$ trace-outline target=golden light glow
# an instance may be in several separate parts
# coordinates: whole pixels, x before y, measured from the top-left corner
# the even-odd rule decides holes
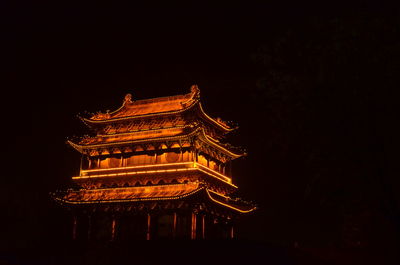
[[[158,167],[164,167],[182,165],[193,166],[191,167],[172,169],[152,170],[136,171],[117,173],[102,174],[90,175],[85,175],[71,178],[75,180],[81,179],[102,178],[106,177],[129,176],[145,174],[162,173],[174,172],[191,171],[198,170],[210,176],[222,181],[227,184],[237,189],[237,185],[232,184],[232,179],[212,169],[206,167],[198,163],[194,162],[182,162],[180,163],[173,163],[159,164],[138,166],[117,168],[118,170],[131,169],[136,169]],[[103,171],[110,171],[116,169],[95,169],[93,170],[84,170],[81,172],[85,173]]]
[[[97,120],[82,118],[85,122],[90,123],[100,123],[113,122],[134,119],[144,118],[149,116],[154,117],[169,114],[167,115],[172,115],[181,113],[190,109],[194,106],[196,105],[196,103],[200,100],[195,100],[191,102],[191,104],[181,109],[173,111],[166,111],[154,113],[150,113],[138,115],[115,118],[113,118],[102,120]]]
[[[231,178],[228,177],[212,169],[202,165],[198,163],[195,163],[197,168],[199,168],[201,171],[203,168],[203,172],[204,170],[206,171],[211,171],[213,175],[214,175],[219,178],[225,181],[230,183],[232,182]],[[206,173],[209,174],[208,172]]]
[[[242,213],[248,213],[253,211],[257,208],[255,207],[251,208],[253,209],[247,210],[242,210],[238,208],[225,203],[219,201],[215,199],[211,196],[209,192],[213,192],[213,191],[206,189],[207,194],[210,199],[215,202],[219,204],[234,210],[239,212]]]
[[[192,213],[191,218],[192,216],[191,221],[191,239],[196,239],[196,214],[194,213]]]
[[[178,141],[182,139],[188,139],[193,136],[200,132],[205,142],[213,146],[222,152],[233,158],[237,158],[242,156],[242,154],[237,154],[230,151],[216,142],[216,140],[206,135],[204,128],[198,127],[190,133],[185,135],[181,135],[172,137],[162,137],[147,139],[136,140],[124,141],[115,142],[111,143],[93,144],[83,145],[74,143],[70,141],[67,142],[78,151],[82,152],[83,149],[87,149],[113,147],[120,145],[128,144],[143,143],[158,141]]]
[[[130,94],[126,96],[121,107],[113,112],[97,113],[89,119],[81,118],[84,123],[96,131],[97,135],[92,137],[85,137],[77,143],[67,141],[71,146],[83,154],[82,158],[89,160],[82,160],[79,176],[71,177],[82,188],[78,190],[69,190],[63,193],[54,193],[55,200],[65,204],[102,204],[153,201],[180,200],[201,192],[199,196],[193,197],[194,200],[201,200],[201,206],[192,209],[190,238],[195,239],[197,235],[197,214],[202,214],[198,228],[203,230],[199,237],[205,237],[205,220],[203,210],[214,215],[220,214],[209,211],[209,204],[218,204],[240,213],[247,213],[253,211],[254,207],[245,202],[227,197],[237,186],[232,183],[232,178],[225,175],[226,162],[242,156],[244,154],[219,141],[225,134],[233,129],[219,118],[213,119],[205,113],[200,102],[200,91],[195,84],[188,94],[169,97],[133,101]],[[113,217],[111,225],[111,240],[115,238],[118,224]],[[173,223],[174,237],[180,223],[174,211]],[[148,213],[146,239],[150,240],[151,217]],[[135,181],[145,185],[132,186]],[[82,171],[82,165],[88,168]],[[175,203],[166,203],[175,207]],[[184,200],[177,203],[183,204]],[[233,229],[230,236],[233,237]]]
[[[217,143],[216,140],[206,135],[206,134],[203,128],[202,131],[202,133],[205,138],[208,141],[206,142],[214,146],[218,149],[222,151],[232,157],[237,158],[242,156],[242,154],[236,154],[230,151]]]
[[[172,200],[182,199],[200,191],[204,189],[204,187],[200,187],[200,183],[192,182],[193,183],[177,184],[165,185],[151,186],[135,187],[119,188],[107,189],[85,190],[82,191],[90,195],[83,194],[80,196],[86,196],[87,200],[77,200],[80,199],[70,200],[73,198],[55,198],[56,200],[70,204],[81,204],[104,203],[132,202],[139,201],[149,201]],[[69,196],[73,195],[71,192]]]
[[[146,240],[150,240],[150,233],[151,217],[149,213],[147,215],[147,229],[146,236]]]
[[[137,171],[130,172],[116,173],[105,174],[93,175],[85,176],[73,177],[73,179],[81,179],[100,178],[104,177],[123,176],[127,176],[143,174],[162,173],[173,172],[188,171],[193,170],[197,170],[194,168],[181,168],[179,169],[171,169],[157,170]]]
[[[103,144],[107,143],[116,142],[132,141],[142,139],[149,139],[160,138],[161,136],[166,137],[176,136],[182,134],[185,128],[183,127],[175,127],[167,129],[158,129],[144,130],[135,132],[125,133],[120,133],[105,135],[98,135],[91,138],[87,138],[83,140],[82,144],[87,145]]]
[[[128,132],[121,133],[105,134],[97,134],[97,136],[102,137],[111,137],[129,135],[134,134],[139,132],[143,132],[155,130],[166,130],[171,129],[184,128],[188,126],[189,125],[175,125],[177,126],[163,127],[158,127],[150,128],[135,130],[131,130]]]
[[[96,169],[82,170],[83,173],[93,172],[104,171],[124,170],[131,169],[147,168],[152,167],[163,167],[167,166],[184,165],[189,165],[194,164],[191,162],[181,162],[177,163],[172,163],[156,164],[146,165],[134,166],[118,167],[114,168]]]
[[[230,128],[225,125],[222,124],[218,122],[214,119],[207,115],[204,111],[201,104],[199,104],[199,107],[201,112],[207,119],[211,121],[215,124],[221,128],[226,131],[231,131],[235,129],[231,128]]]
[[[98,144],[93,144],[85,145],[77,144],[73,142],[68,140],[67,142],[78,151],[81,152],[84,148],[88,149],[89,148],[112,147],[114,147],[118,145],[130,144],[139,143],[143,143],[159,141],[171,141],[183,139],[187,138],[196,134],[201,129],[200,127],[190,133],[185,135],[181,135],[173,137],[161,137],[149,139],[134,140],[128,141],[123,141],[110,143]]]

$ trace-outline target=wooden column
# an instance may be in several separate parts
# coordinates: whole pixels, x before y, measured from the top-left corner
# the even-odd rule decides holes
[[[151,228],[150,226],[151,222],[151,218],[150,214],[147,214],[147,227],[146,240],[150,240],[150,232],[151,232],[150,228]]]
[[[73,217],[73,224],[72,235],[72,239],[75,240],[76,240],[77,236],[76,238],[77,234],[76,236],[77,232],[77,217],[75,214]]]
[[[202,239],[205,239],[205,216],[203,213],[202,218]]]
[[[81,174],[83,167],[83,155],[84,157],[83,153],[81,156],[80,165],[80,171],[79,175],[81,176]]]
[[[194,239],[192,240],[196,239],[196,214],[194,213],[192,213],[191,224],[191,239]]]
[[[230,226],[230,239],[233,239],[234,237],[234,227],[232,223]]]
[[[88,226],[87,237],[89,241],[91,238],[91,215],[88,215]]]
[[[111,230],[111,241],[114,241],[115,240],[116,228],[116,220],[115,216],[112,217]]]
[[[177,219],[177,215],[178,214],[174,213],[173,218],[173,238],[176,238],[176,233]]]

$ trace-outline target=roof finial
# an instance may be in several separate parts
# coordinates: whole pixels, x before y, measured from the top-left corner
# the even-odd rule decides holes
[[[200,90],[196,84],[195,84],[193,85],[192,85],[190,89],[192,94],[192,98],[199,98],[200,94]]]
[[[123,104],[130,103],[132,103],[132,96],[129,92],[124,98]]]

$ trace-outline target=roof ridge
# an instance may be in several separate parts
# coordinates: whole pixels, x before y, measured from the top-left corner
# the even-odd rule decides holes
[[[131,101],[133,102],[129,104],[132,105],[139,105],[144,104],[153,103],[163,100],[161,99],[165,99],[165,101],[170,101],[180,99],[184,99],[192,94],[190,93],[185,93],[187,94],[183,94],[171,96],[165,96],[153,98],[147,99],[142,99]]]

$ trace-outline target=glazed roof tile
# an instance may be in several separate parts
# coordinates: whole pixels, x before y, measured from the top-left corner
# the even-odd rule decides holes
[[[103,121],[121,118],[131,117],[154,114],[172,112],[179,111],[185,109],[194,104],[199,97],[199,88],[194,84],[191,88],[191,92],[183,95],[172,96],[141,100],[132,101],[132,96],[129,94],[126,95],[122,106],[118,109],[110,113],[98,113],[92,116],[88,121]]]
[[[190,196],[203,190],[211,201],[219,205],[241,213],[246,213],[254,211],[257,208],[253,205],[236,200],[208,189],[204,186],[197,182],[189,182],[191,183],[149,186],[118,188],[96,189],[90,190],[86,189],[75,191],[68,191],[64,196],[55,196],[55,199],[62,202],[72,204],[80,204],[124,202],[147,201],[157,201],[181,199]]]
[[[119,188],[100,189],[72,191],[69,192],[61,199],[69,202],[92,202],[97,201],[101,202],[108,201],[117,201],[122,200],[137,201],[144,200],[171,199],[184,197],[200,189],[199,183],[187,183],[183,184],[160,185],[152,186],[129,187]]]

